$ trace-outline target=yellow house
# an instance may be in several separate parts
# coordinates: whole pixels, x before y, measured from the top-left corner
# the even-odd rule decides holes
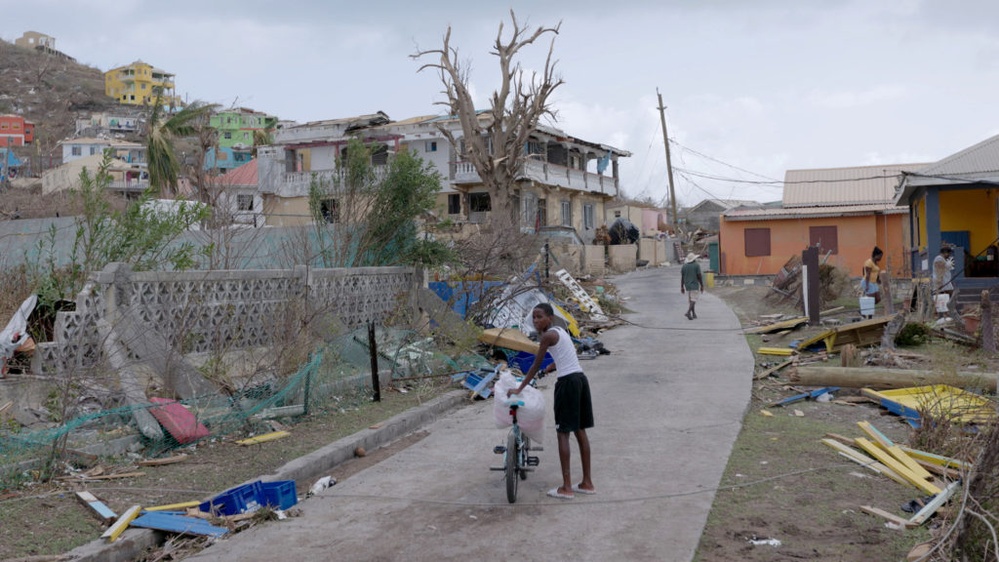
[[[120,103],[132,105],[147,105],[155,102],[157,95],[162,95],[164,105],[176,105],[180,103],[180,99],[175,95],[174,75],[154,67],[140,60],[138,60],[128,65],[112,69],[104,73],[106,95],[113,98]]]

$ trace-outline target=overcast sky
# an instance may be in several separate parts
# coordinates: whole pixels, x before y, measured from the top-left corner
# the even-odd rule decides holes
[[[666,167],[656,96],[659,87],[666,105],[678,202],[689,206],[709,197],[768,201],[780,199],[781,190],[764,182],[783,179],[786,169],[933,162],[999,133],[999,1],[841,0],[617,0],[478,2],[474,1],[192,0],[0,0],[0,36],[11,42],[28,29],[55,36],[56,48],[103,71],[140,59],[176,75],[177,93],[188,99],[248,107],[300,122],[384,111],[393,119],[442,113],[439,79],[409,57],[419,48],[438,48],[449,24],[453,28],[452,43],[472,65],[472,84],[481,107],[499,79],[496,62],[489,50],[501,21],[509,24],[509,8],[532,26],[562,24],[554,49],[565,84],[556,91],[557,126],[575,136],[632,152],[620,165],[624,192],[662,202],[667,192]],[[538,69],[548,48],[545,42],[524,53],[523,65]]]

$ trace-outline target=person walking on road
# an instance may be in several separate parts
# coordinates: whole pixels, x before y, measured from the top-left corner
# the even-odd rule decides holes
[[[517,389],[509,391],[507,395],[520,393],[538,373],[546,353],[551,353],[553,361],[542,374],[557,370],[558,374],[554,392],[554,412],[562,479],[561,485],[548,491],[547,496],[562,499],[572,499],[575,493],[588,495],[597,493],[591,478],[590,463],[591,453],[586,429],[594,427],[594,422],[589,383],[580,366],[574,345],[568,333],[562,328],[553,325],[554,311],[549,303],[539,303],[532,311],[532,321],[540,337],[539,348],[534,361]],[[575,435],[579,447],[582,469],[582,480],[577,484],[572,483],[570,464],[570,433]]]
[[[954,268],[953,253],[952,246],[944,244],[941,248],[940,252],[933,261],[932,276],[932,284],[935,308],[939,319],[945,319],[948,314],[948,307],[951,296],[954,290],[952,278],[952,272]]]
[[[686,257],[685,262],[681,269],[681,294],[686,293],[688,297],[688,309],[685,315],[690,321],[697,318],[695,307],[699,295],[703,293],[704,287],[702,273],[699,265],[696,261],[697,257],[694,253],[689,253]]]

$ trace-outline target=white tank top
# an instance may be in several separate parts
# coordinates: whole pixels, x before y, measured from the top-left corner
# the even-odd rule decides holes
[[[578,359],[574,345],[569,334],[562,328],[554,326],[548,329],[555,331],[558,335],[558,340],[555,345],[548,348],[548,352],[552,355],[559,377],[579,372],[582,372]]]

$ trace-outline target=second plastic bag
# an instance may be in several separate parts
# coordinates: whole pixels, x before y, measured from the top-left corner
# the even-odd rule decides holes
[[[543,442],[545,423],[545,399],[543,393],[533,386],[526,386],[516,397],[525,404],[517,409],[518,424],[523,432],[531,439],[539,443]],[[498,427],[507,427],[512,425],[512,419],[507,401],[507,391],[516,389],[520,383],[509,370],[505,369],[500,372],[499,378],[493,387],[493,413]]]

